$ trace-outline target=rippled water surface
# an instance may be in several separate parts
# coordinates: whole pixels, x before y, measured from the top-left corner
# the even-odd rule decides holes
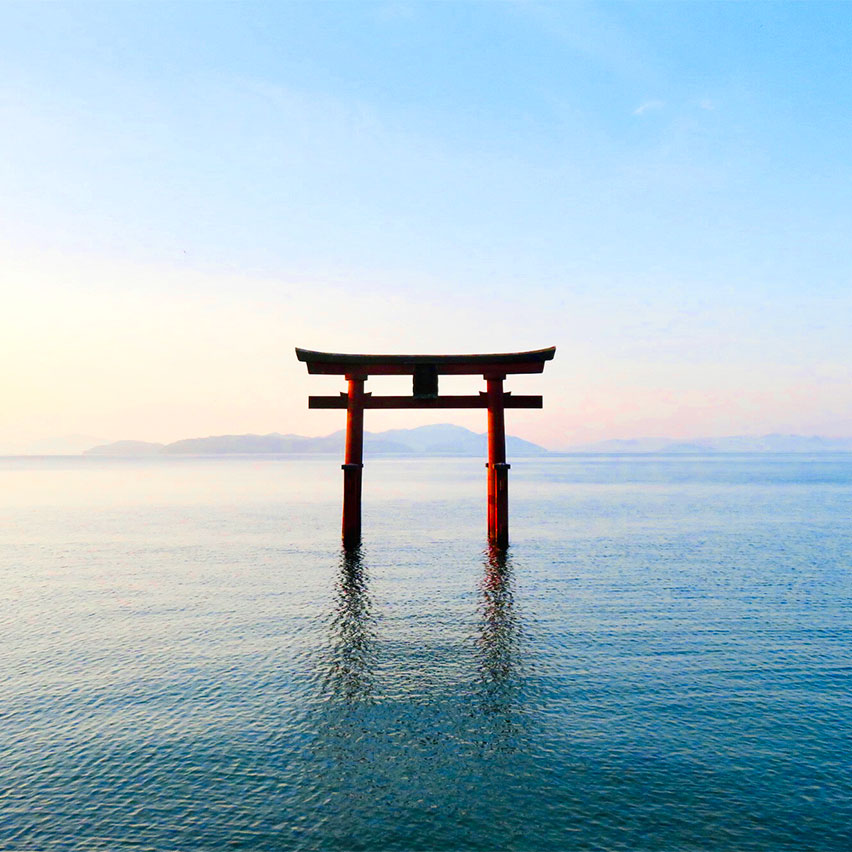
[[[516,460],[511,473],[512,545],[506,559],[484,549],[484,471],[480,459],[369,460],[365,473],[365,544],[347,558],[338,549],[340,469],[332,458],[108,460],[88,459],[0,459],[0,562],[5,592],[0,649],[0,850],[826,850],[852,850],[852,456],[580,457]]]

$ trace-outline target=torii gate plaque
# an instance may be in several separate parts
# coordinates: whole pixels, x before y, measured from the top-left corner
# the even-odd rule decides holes
[[[503,382],[508,374],[543,372],[545,362],[554,358],[555,347],[545,349],[517,353],[462,355],[388,355],[327,353],[295,348],[298,360],[305,362],[309,373],[343,375],[348,383],[348,393],[341,392],[338,396],[309,396],[310,409],[347,409],[347,421],[345,451],[342,532],[344,547],[356,546],[361,540],[361,501],[363,458],[363,413],[365,409],[401,409],[486,408],[488,412],[488,540],[495,546],[505,548],[508,544],[508,470],[510,465],[506,463],[504,408],[542,408],[542,396],[516,395],[503,391]],[[375,396],[363,389],[369,375],[413,375],[413,396]],[[438,375],[483,375],[488,390],[471,396],[438,394]]]

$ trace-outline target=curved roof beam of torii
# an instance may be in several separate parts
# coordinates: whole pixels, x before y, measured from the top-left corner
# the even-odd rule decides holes
[[[413,374],[416,367],[427,365],[434,367],[438,374],[538,373],[543,371],[545,362],[553,359],[556,347],[513,353],[422,355],[402,354],[398,355],[329,353],[303,349],[296,347],[296,354],[299,361],[305,362],[309,373],[316,374],[334,374],[343,375],[354,372],[376,375]]]

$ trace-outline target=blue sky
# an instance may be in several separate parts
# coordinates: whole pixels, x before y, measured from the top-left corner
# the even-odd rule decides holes
[[[517,390],[544,391],[544,412],[514,412],[510,430],[555,447],[601,438],[661,434],[677,437],[781,431],[852,435],[850,239],[852,150],[852,5],[815,3],[117,3],[7,3],[0,6],[0,190],[0,236],[10,307],[3,356],[10,365],[0,446],[65,432],[158,440],[221,432],[327,432],[339,425],[335,414],[304,411],[303,394],[321,391],[290,362],[292,345],[352,350],[485,351],[558,345],[557,359],[538,380],[522,380]],[[386,413],[371,428],[416,425],[410,413]],[[458,413],[454,421],[480,428],[475,413]]]

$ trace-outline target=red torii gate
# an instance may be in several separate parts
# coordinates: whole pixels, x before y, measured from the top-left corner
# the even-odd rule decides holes
[[[312,409],[347,409],[347,421],[344,465],[344,489],[342,531],[343,542],[346,547],[357,545],[361,539],[361,501],[363,458],[363,413],[365,409],[403,409],[486,408],[488,412],[488,540],[495,546],[505,548],[508,544],[508,472],[510,465],[506,463],[504,408],[542,408],[542,396],[514,395],[502,389],[507,374],[542,373],[546,362],[554,357],[556,347],[517,353],[460,355],[389,355],[328,353],[296,348],[296,354],[299,361],[305,362],[309,373],[343,375],[348,383],[348,392],[333,396],[310,396],[308,407]],[[363,388],[369,375],[411,375],[413,379],[413,396],[373,396]],[[487,391],[474,395],[438,395],[438,375],[482,375],[487,384]]]

